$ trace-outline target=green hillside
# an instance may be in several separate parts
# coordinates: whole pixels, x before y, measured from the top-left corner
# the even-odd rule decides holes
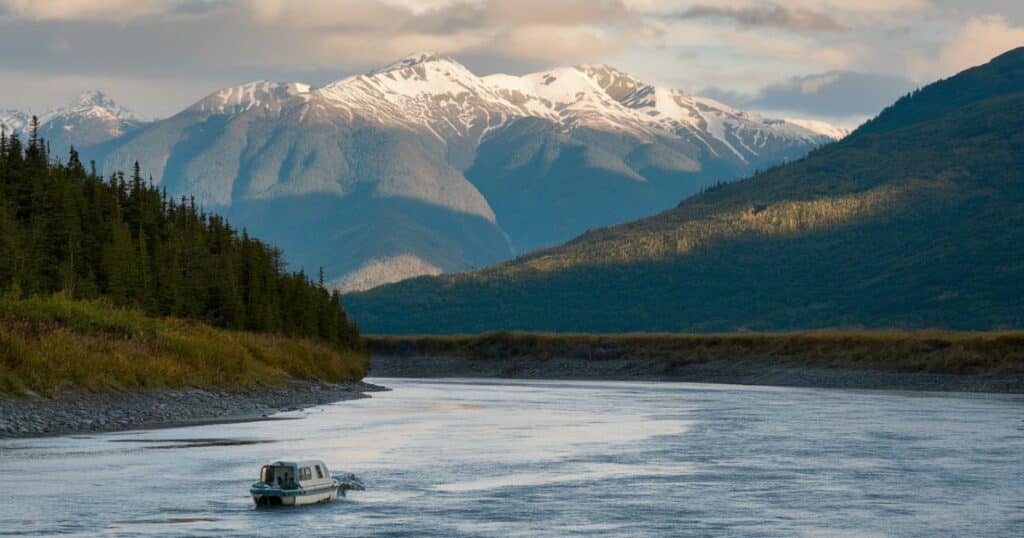
[[[345,297],[346,305],[365,331],[387,333],[454,333],[504,329],[559,331],[689,331],[786,330],[837,327],[992,329],[1024,326],[1024,94],[1024,49],[1016,49],[991,61],[906,96],[844,140],[816,150],[806,158],[687,199],[676,208],[650,218],[587,233],[559,247],[530,253],[511,262],[466,274],[416,279]]]
[[[280,385],[295,379],[341,382],[358,381],[366,375],[369,359],[364,352],[308,339],[221,329],[193,320],[152,317],[137,309],[116,306],[105,300],[73,300],[65,293],[21,299],[6,292],[0,295],[0,397],[33,395],[56,396],[63,391],[111,391],[195,387],[243,390],[262,385]]]
[[[226,329],[239,329],[317,340],[340,349],[358,349],[358,332],[341,307],[339,296],[305,274],[286,271],[282,252],[235,229],[219,215],[205,212],[189,199],[174,200],[143,177],[137,162],[129,178],[119,172],[103,179],[91,165],[88,171],[72,147],[65,163],[49,154],[47,142],[39,137],[36,119],[27,141],[0,132],[0,291],[13,300],[62,292],[72,299],[103,299],[119,306],[135,307],[151,316],[170,316],[195,320]]]
[[[286,272],[282,252],[231,227],[222,217],[200,210],[192,200],[175,200],[143,178],[137,163],[130,178],[118,173],[106,179],[85,167],[73,147],[65,164],[51,156],[34,120],[27,142],[0,132],[0,396],[57,395],[64,390],[108,391],[190,386],[241,389],[299,379],[354,382],[365,376],[369,359],[362,351],[358,332],[340,305],[340,297],[303,273]]]

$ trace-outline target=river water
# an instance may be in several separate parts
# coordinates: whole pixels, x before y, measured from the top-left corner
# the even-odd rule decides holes
[[[365,399],[283,414],[288,420],[40,439],[0,440],[0,534],[115,535],[529,536],[1018,536],[1024,526],[1024,398],[1010,396],[925,394],[666,383],[375,379],[394,390]],[[368,486],[336,503],[296,509],[255,510],[246,492],[262,463],[276,458],[323,458],[334,471],[354,471]]]

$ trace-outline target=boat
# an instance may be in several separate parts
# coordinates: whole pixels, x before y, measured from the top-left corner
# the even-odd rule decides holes
[[[281,506],[300,506],[334,501],[340,495],[345,496],[342,481],[330,475],[326,466],[321,460],[306,460],[304,461],[277,461],[263,466],[260,471],[259,480],[251,485],[250,493],[257,507]]]

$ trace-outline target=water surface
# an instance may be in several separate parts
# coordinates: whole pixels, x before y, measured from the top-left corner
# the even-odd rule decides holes
[[[1024,399],[1012,396],[893,393],[672,383],[496,381],[377,379],[395,390],[362,399],[287,414],[292,420],[21,440],[0,440],[0,481],[8,495],[0,505],[0,534],[125,535],[282,535],[295,532],[327,536],[838,536],[1011,536],[1024,529]],[[354,471],[369,487],[340,502],[300,509],[255,510],[246,492],[261,463],[275,458],[323,458],[334,471]]]

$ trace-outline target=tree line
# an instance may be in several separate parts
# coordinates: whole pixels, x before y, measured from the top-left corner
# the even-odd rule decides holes
[[[358,331],[342,309],[340,295],[324,288],[322,270],[315,281],[303,272],[288,272],[281,251],[233,228],[224,218],[198,208],[193,198],[172,198],[150,180],[144,181],[137,161],[129,176],[120,171],[104,179],[91,162],[88,171],[72,147],[65,164],[50,157],[47,144],[38,135],[35,117],[25,142],[0,130],[0,290],[23,295],[63,292],[77,298],[106,297],[118,304],[137,307],[152,315],[188,318],[223,327],[315,339],[344,347],[358,347]]]

